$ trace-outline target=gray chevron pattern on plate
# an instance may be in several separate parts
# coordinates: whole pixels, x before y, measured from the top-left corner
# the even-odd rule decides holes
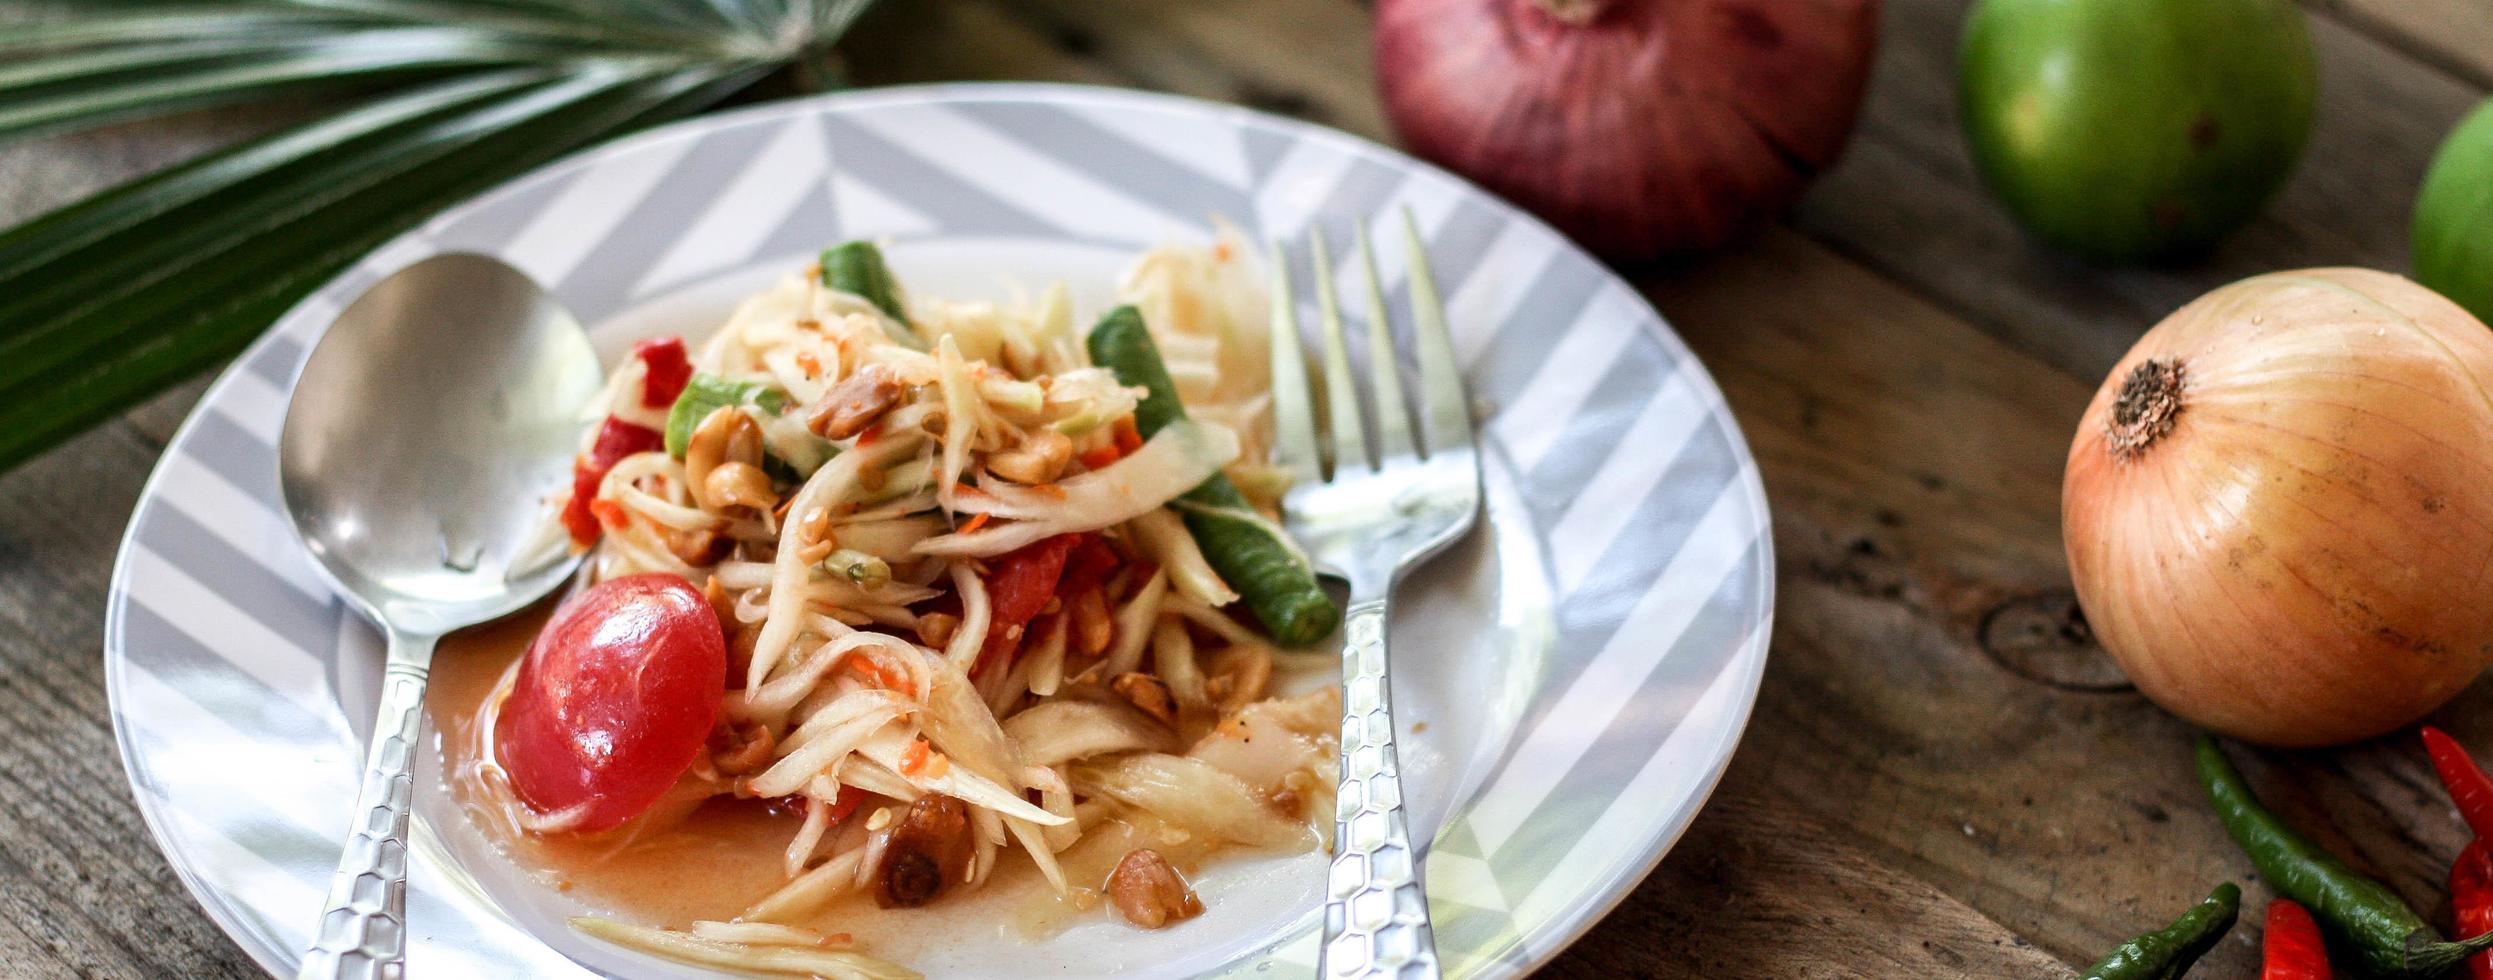
[[[353,792],[359,744],[340,698],[363,710],[380,679],[372,640],[314,576],[281,516],[272,446],[299,360],[344,301],[391,269],[442,250],[496,253],[548,284],[591,324],[740,268],[800,263],[822,244],[849,237],[1137,250],[1227,217],[1255,240],[1304,241],[1304,230],[1417,215],[1476,399],[1490,472],[1484,536],[1536,591],[1490,597],[1515,613],[1496,640],[1526,651],[1515,690],[1481,691],[1482,707],[1513,727],[1484,748],[1444,759],[1460,798],[1415,801],[1415,831],[1434,830],[1425,879],[1449,976],[1514,976],[1555,954],[1631,888],[1687,826],[1729,758],[1761,678],[1773,603],[1769,522],[1754,464],[1713,382],[1636,292],[1537,221],[1437,170],[1340,133],[1224,105],[1077,86],[960,85],[865,91],[762,106],[663,128],[562,162],[459,207],[385,247],[294,309],[215,383],[163,457],[128,529],[107,613],[107,675],[122,758],[156,841],[210,914],[270,971],[291,975],[321,906],[342,832],[324,817]],[[523,926],[441,876],[441,846],[418,820],[408,901],[413,975],[591,975]],[[1208,973],[1303,972],[1317,961],[1312,914]],[[1389,292],[1405,273],[1390,249],[1379,266]]]

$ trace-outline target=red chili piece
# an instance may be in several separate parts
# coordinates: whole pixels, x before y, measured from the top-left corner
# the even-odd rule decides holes
[[[2472,936],[2493,930],[2493,850],[2488,850],[2485,838],[2478,837],[2465,847],[2451,869],[2448,885],[2454,912],[2454,924],[2461,935]],[[2471,980],[2493,980],[2493,949],[2471,955],[2464,961],[2466,976]]]
[[[2434,767],[2458,811],[2478,838],[2493,837],[2493,778],[2477,765],[2465,748],[2450,736],[2434,726],[2422,726],[2421,736]]]
[[[595,542],[603,531],[591,505],[606,474],[618,461],[633,454],[664,449],[663,436],[655,430],[611,416],[605,420],[589,453],[575,461],[574,482],[571,498],[562,515],[563,523],[575,542],[584,547]]]
[[[2330,980],[2332,973],[2324,943],[2315,921],[2303,907],[2291,900],[2280,898],[2270,904],[2266,917],[2261,980]]]
[[[641,341],[634,346],[633,353],[643,362],[645,369],[641,400],[643,405],[650,408],[668,408],[675,403],[688,383],[692,373],[684,341],[678,336],[664,336]]]

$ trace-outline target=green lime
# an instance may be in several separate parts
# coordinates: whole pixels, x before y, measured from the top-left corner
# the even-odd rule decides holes
[[[2463,120],[2438,150],[2417,199],[2412,232],[2413,261],[2417,280],[2463,306],[2479,319],[2493,324],[2493,101],[2485,102]]]
[[[2297,158],[2311,126],[2316,82],[2314,53],[2303,16],[2291,0],[1981,0],[1965,27],[1960,53],[1960,108],[1972,155],[1990,186],[2031,233],[2068,251],[2100,260],[2153,259],[2202,249],[2253,215],[2277,189]]]

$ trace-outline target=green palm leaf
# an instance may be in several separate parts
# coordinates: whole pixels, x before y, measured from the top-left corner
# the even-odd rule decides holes
[[[330,116],[105,191],[0,233],[0,471],[235,353],[302,297],[364,254],[450,205],[572,151],[710,106],[830,42],[865,7],[865,0],[268,0],[220,5],[89,1],[93,12],[62,21],[0,26],[0,141],[296,91],[350,92],[355,99]]]

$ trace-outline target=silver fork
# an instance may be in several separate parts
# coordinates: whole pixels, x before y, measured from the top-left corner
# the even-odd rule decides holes
[[[1407,210],[1402,217],[1420,396],[1416,432],[1406,404],[1384,296],[1364,222],[1357,229],[1358,263],[1364,276],[1374,428],[1364,424],[1332,280],[1332,262],[1320,229],[1310,236],[1313,281],[1322,323],[1325,418],[1331,453],[1317,431],[1285,256],[1278,243],[1272,249],[1274,456],[1296,479],[1284,502],[1285,523],[1319,570],[1347,580],[1340,782],[1319,971],[1323,977],[1436,978],[1439,972],[1416,851],[1407,830],[1387,678],[1387,628],[1390,591],[1403,574],[1443,550],[1475,525],[1481,478],[1469,411],[1442,308],[1415,224]]]

